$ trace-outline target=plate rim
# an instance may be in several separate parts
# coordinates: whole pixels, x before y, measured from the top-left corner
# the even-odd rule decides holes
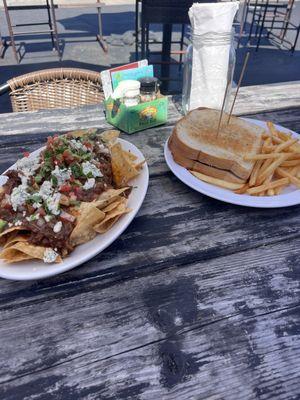
[[[275,197],[261,196],[251,196],[243,194],[237,194],[211,184],[202,181],[193,176],[186,168],[182,167],[175,162],[168,146],[169,136],[164,145],[164,154],[165,160],[169,168],[178,179],[186,185],[200,193],[207,196],[226,203],[245,207],[258,208],[281,208],[294,206],[300,204],[300,189],[296,190],[292,192],[278,195]],[[247,118],[240,118],[260,126],[266,125],[266,121],[262,121],[257,119]],[[276,128],[286,131],[291,132],[293,136],[300,138],[300,135],[296,132],[275,123]],[[296,198],[291,199],[291,195]],[[284,201],[288,197],[288,201]]]
[[[36,262],[41,264],[36,266],[39,271],[30,272],[36,276],[29,276],[31,277],[21,274],[14,277],[15,273],[7,273],[1,269],[2,260],[0,260],[0,278],[6,279],[12,281],[35,281],[52,277],[69,271],[81,265],[101,253],[115,241],[127,228],[136,216],[142,205],[146,196],[149,184],[149,168],[145,157],[141,151],[132,143],[127,140],[118,137],[118,141],[128,144],[133,147],[139,157],[145,159],[145,162],[143,168],[145,179],[141,187],[142,191],[136,207],[132,212],[127,214],[129,219],[110,237],[104,247],[99,251],[95,251],[91,253],[87,252],[86,256],[81,257],[78,262],[76,260],[70,265],[62,263],[54,264],[48,264],[50,265],[54,266],[53,270],[48,271],[43,271],[42,268],[47,264],[43,264],[41,260],[36,260]],[[6,264],[13,268],[14,264],[20,267],[22,263],[14,263],[10,264]],[[1,177],[7,171],[15,165],[15,163],[4,171],[0,176]],[[43,146],[38,149],[29,154],[32,154],[41,151],[44,146]],[[57,271],[55,266],[62,266]],[[75,248],[80,248],[81,244]]]

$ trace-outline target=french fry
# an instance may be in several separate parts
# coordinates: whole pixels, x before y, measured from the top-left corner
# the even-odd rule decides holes
[[[275,148],[275,153],[279,153],[289,148],[294,144],[299,141],[297,140],[299,139],[293,138],[295,139],[290,139],[284,143],[281,144],[277,146],[276,150]]]
[[[252,195],[260,193],[269,189],[273,189],[279,186],[285,185],[289,183],[289,179],[287,176],[286,178],[282,178],[269,183],[254,187],[247,190],[247,193]]]
[[[240,189],[240,188],[245,185],[243,183],[241,184],[229,182],[219,179],[211,177],[195,171],[190,170],[191,173],[197,178],[204,181],[205,182],[219,186],[224,188],[233,190]]]
[[[298,168],[298,166],[293,166],[295,167],[291,168],[290,174],[294,176],[297,176]]]
[[[277,132],[275,127],[273,123],[271,121],[267,121],[267,126],[272,136],[277,136]]]
[[[267,152],[266,149],[269,145],[270,147],[272,143],[272,141],[271,137],[268,137],[263,144],[262,148],[262,152],[265,153]]]
[[[268,196],[272,196],[276,193],[275,192],[274,190],[276,189],[269,189],[268,188],[267,193]]]
[[[272,136],[270,133],[266,133],[262,135],[262,138],[265,140],[269,138],[270,138],[271,142],[273,142],[275,144],[280,144],[284,142],[284,141],[276,136]]]
[[[251,174],[250,177],[249,184],[250,188],[251,186],[255,186],[257,177],[260,169],[262,165],[263,161],[262,160],[258,160],[255,164]]]
[[[239,189],[234,190],[235,193],[238,194],[242,194],[246,193],[247,189],[249,188],[249,184],[247,183],[245,184]]]
[[[289,167],[300,166],[300,159],[295,159],[297,160],[292,160],[284,161],[281,165],[281,167]]]
[[[284,185],[280,186],[276,188],[274,188],[274,195],[279,195],[286,186],[287,185]]]
[[[292,183],[296,186],[300,188],[300,179],[299,179],[292,175],[287,171],[282,168],[278,167],[276,170],[276,174],[282,177],[290,178],[289,179],[290,183]]]
[[[261,172],[260,173],[257,178],[257,181],[256,181],[258,185],[261,185],[269,175],[273,174],[276,169],[280,166],[282,162],[286,160],[288,157],[288,155],[287,154],[283,154],[277,159],[276,159]]]
[[[286,141],[290,139],[291,138],[291,134],[288,134],[281,131],[277,131],[278,137],[283,140]]]

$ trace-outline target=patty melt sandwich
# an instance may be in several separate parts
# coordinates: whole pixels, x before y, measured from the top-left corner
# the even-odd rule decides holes
[[[245,161],[244,156],[248,154],[259,154],[262,146],[262,138],[263,128],[231,115],[230,124],[227,125],[228,114],[223,113],[222,121],[219,133],[217,131],[220,115],[220,111],[203,108],[199,108],[190,112],[184,117],[178,121],[169,140],[169,147],[174,159],[176,163],[190,170],[196,171],[209,176],[234,183],[242,183],[246,182],[252,171],[255,161]]]

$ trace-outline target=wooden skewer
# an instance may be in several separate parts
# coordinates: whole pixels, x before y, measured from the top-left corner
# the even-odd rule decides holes
[[[230,82],[231,81],[228,81],[226,87],[223,100],[221,112],[218,124],[217,133],[217,138],[220,130],[222,118],[225,104],[228,90]]]
[[[227,126],[230,122],[230,121],[232,114],[235,103],[243,78],[248,61],[250,55],[250,51],[249,53],[248,51],[245,57],[244,62],[241,73],[238,83],[238,84],[234,98],[230,111],[229,116],[227,122]]]

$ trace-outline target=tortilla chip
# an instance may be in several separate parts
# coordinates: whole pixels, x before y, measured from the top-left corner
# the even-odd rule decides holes
[[[33,245],[27,242],[18,242],[3,250],[0,254],[0,258],[4,259],[8,263],[12,263],[32,259],[38,259],[43,260],[45,251],[47,248],[45,247]],[[55,262],[58,263],[62,261],[61,257],[57,255]]]
[[[121,216],[133,210],[131,209],[126,207],[126,199],[124,199],[125,201],[123,201],[115,208],[106,214],[105,219],[95,226],[94,225],[94,230],[98,233],[104,233],[110,229],[118,220]]]
[[[145,165],[146,160],[144,160],[139,163],[134,165],[135,169],[138,171],[140,171],[143,167],[144,163]]]
[[[131,161],[136,161],[138,157],[132,153],[133,152],[123,150],[124,155]]]
[[[5,236],[14,231],[24,230],[24,228],[20,226],[13,226],[9,228],[0,233],[0,237],[1,237]]]
[[[79,208],[79,216],[78,214],[76,225],[71,234],[70,239],[72,245],[74,246],[85,243],[91,240],[96,236],[93,227],[105,218],[105,213],[100,210],[96,207],[95,202],[86,203],[88,202],[82,202]]]
[[[100,136],[105,142],[110,144],[114,144],[118,138],[120,134],[120,131],[116,130],[107,130],[103,132],[102,132]]]
[[[104,208],[101,210],[105,213],[107,213],[111,211],[117,207],[118,207],[118,205],[124,201],[126,202],[128,200],[123,197],[118,196],[112,203],[108,205]]]
[[[10,248],[3,250],[0,254],[0,258],[3,259],[4,259],[4,261],[8,263],[12,263],[19,262],[32,259],[33,257],[30,256],[12,248]]]
[[[17,232],[25,229],[21,226],[13,226],[11,227],[6,229],[2,232],[0,234],[0,245],[3,246],[4,246],[8,238],[9,237],[10,237],[12,232]]]
[[[9,236],[4,246],[4,249],[9,247],[13,245],[14,243],[21,242],[27,242],[29,237],[29,234],[23,233],[24,234],[20,234],[16,232],[15,232],[10,236]]]
[[[84,136],[92,134],[97,132],[97,128],[88,128],[90,129],[85,129],[77,130],[69,132],[67,132],[73,136],[71,137],[77,138],[84,137]]]
[[[121,197],[119,195],[123,193],[130,188],[128,187],[123,187],[125,188],[117,189],[110,189],[105,192],[101,194],[97,200],[91,203],[92,204],[94,204],[97,208],[101,210],[113,202],[119,197]]]
[[[113,177],[115,183],[119,188],[127,184],[129,180],[133,178],[138,175],[138,171],[136,170],[134,164],[126,156],[123,151],[120,143],[115,143],[111,148],[111,158]]]

